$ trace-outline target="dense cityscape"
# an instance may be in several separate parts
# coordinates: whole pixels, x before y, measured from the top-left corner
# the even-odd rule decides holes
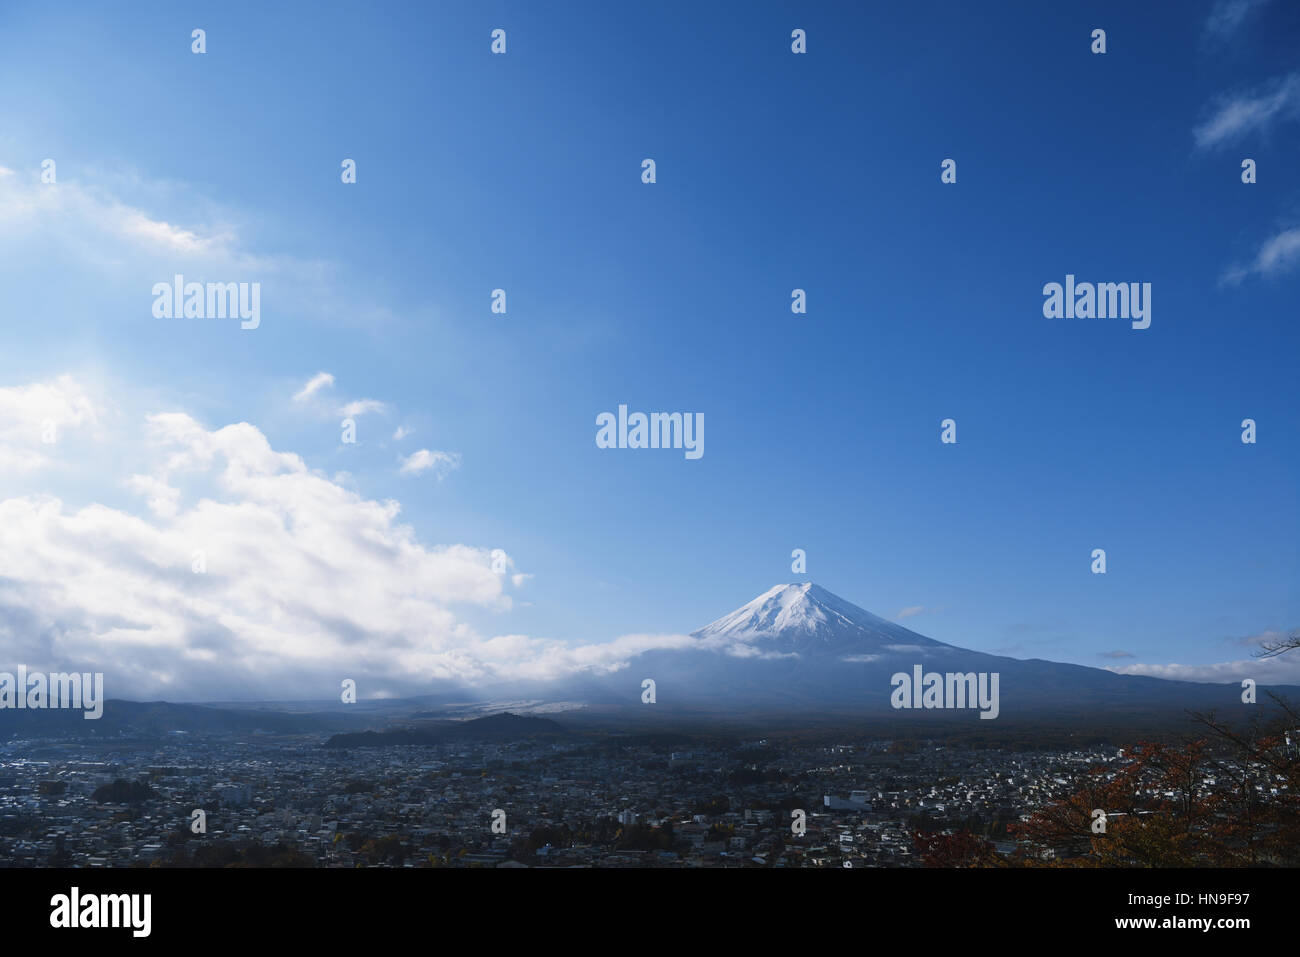
[[[1013,854],[1018,840],[1006,828],[1069,796],[1091,769],[1120,769],[1130,759],[1117,747],[1013,752],[955,747],[938,740],[851,740],[841,744],[795,740],[687,740],[664,734],[593,734],[531,737],[520,740],[467,740],[420,746],[326,747],[327,735],[173,733],[162,740],[41,741],[12,738],[0,746],[0,866],[149,866],[456,867],[919,867],[915,833],[979,833],[1000,854]],[[1035,850],[1039,857],[1076,853],[1075,843]]]

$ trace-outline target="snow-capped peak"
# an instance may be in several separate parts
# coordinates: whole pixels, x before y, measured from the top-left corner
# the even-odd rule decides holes
[[[770,638],[788,639],[800,643],[814,638],[826,641],[852,639],[897,640],[903,636],[920,638],[900,626],[884,620],[810,582],[777,585],[743,606],[694,633],[699,638],[725,638],[746,642]]]

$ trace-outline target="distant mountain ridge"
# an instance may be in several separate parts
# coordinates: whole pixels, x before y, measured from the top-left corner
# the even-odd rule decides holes
[[[512,740],[541,735],[561,735],[567,733],[565,728],[551,719],[504,712],[462,722],[446,723],[420,728],[404,728],[333,735],[323,746],[329,748],[357,748],[405,745],[433,745],[456,741]]]
[[[94,737],[149,736],[167,733],[260,732],[270,734],[296,734],[321,731],[344,731],[363,727],[374,718],[364,713],[273,710],[252,706],[217,706],[159,701],[142,702],[111,698],[104,703],[103,715],[98,719],[86,721],[80,709],[0,709],[0,742],[13,737]]]

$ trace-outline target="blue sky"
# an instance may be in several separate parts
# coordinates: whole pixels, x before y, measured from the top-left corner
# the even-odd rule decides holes
[[[1300,9],[1279,0],[1221,0],[1147,10],[1128,4],[817,4],[387,4],[381,12],[353,5],[7,4],[0,13],[0,465],[0,509],[11,519],[0,576],[0,637],[30,664],[116,659],[124,689],[176,697],[219,697],[280,674],[301,674],[306,698],[351,666],[395,694],[435,677],[562,673],[701,626],[779,582],[805,579],[939,640],[987,651],[1198,678],[1273,675],[1300,682],[1300,662],[1251,663],[1252,639],[1300,628],[1300,409],[1295,378],[1300,257]],[[703,413],[706,454],[596,448],[594,417],[618,408]],[[261,283],[261,324],[153,317],[151,286],[180,272],[189,280]],[[1070,273],[1082,281],[1152,283],[1152,323],[1044,319],[1042,287]],[[186,566],[198,548],[214,562],[198,592]],[[359,408],[356,443],[339,441],[343,407]],[[58,421],[57,443],[33,443],[34,422]],[[791,289],[807,290],[808,315],[790,313]],[[958,443],[940,444],[940,420],[956,419]],[[791,53],[791,29],[807,30],[808,53]],[[1107,574],[1090,573],[1092,549],[1107,550]],[[489,52],[492,29],[507,30],[507,53]],[[492,289],[507,290],[507,314],[491,314]],[[957,184],[939,182],[943,159],[957,160]],[[1257,420],[1257,444],[1239,441],[1245,417]],[[1258,183],[1240,182],[1244,157],[1257,161]],[[790,571],[793,548],[807,550],[807,574]],[[1107,53],[1090,53],[1092,29],[1106,30]],[[357,183],[339,181],[344,158],[357,161]],[[205,29],[207,53],[191,53],[192,29]],[[41,183],[43,159],[57,161],[57,183]],[[507,553],[508,573],[490,569],[492,549]],[[645,157],[657,161],[655,184],[640,181]]]

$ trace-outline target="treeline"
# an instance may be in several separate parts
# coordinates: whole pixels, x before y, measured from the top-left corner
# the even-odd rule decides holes
[[[247,867],[252,868],[312,868],[318,866],[315,858],[284,841],[268,846],[256,841],[193,841],[176,846],[169,858],[155,865],[162,867],[233,868]]]

